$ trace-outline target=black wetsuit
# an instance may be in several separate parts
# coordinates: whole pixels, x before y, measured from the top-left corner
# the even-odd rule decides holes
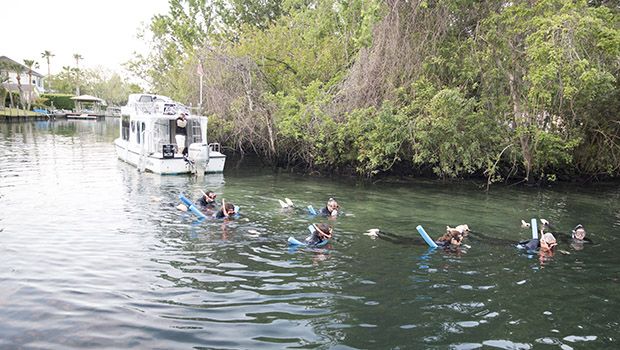
[[[319,216],[332,216],[332,212],[326,206],[318,211],[317,214]]]
[[[489,237],[481,233],[473,231],[469,231],[469,233],[478,238],[483,240],[487,243],[493,244],[496,245],[511,246],[515,246],[519,245],[520,242],[515,240],[505,239],[504,239]]]
[[[428,244],[422,239],[418,238],[397,235],[392,233],[379,230],[378,233],[378,238],[389,242],[397,244],[410,245],[418,245],[423,246]]]
[[[526,240],[518,242],[518,246],[529,251],[535,251],[539,249],[540,247],[540,240],[536,238]]]
[[[215,218],[222,218],[226,217],[223,212],[224,211],[220,210],[215,214]]]
[[[521,241],[517,241],[508,239],[502,239],[489,237],[481,233],[473,231],[469,231],[472,235],[484,240],[487,244],[488,243],[496,245],[510,246],[514,246],[525,249],[529,251],[537,251],[540,247],[540,240],[534,238],[526,240]]]
[[[325,241],[325,238],[316,231],[309,236],[305,239],[305,241],[308,245],[309,246],[315,246]]]
[[[195,204],[202,206],[216,206],[216,201],[211,202],[207,202],[205,196],[203,196],[196,200]]]

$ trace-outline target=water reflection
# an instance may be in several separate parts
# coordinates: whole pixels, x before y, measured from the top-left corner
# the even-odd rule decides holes
[[[51,348],[288,348],[524,348],[547,346],[566,348],[610,348],[615,344],[620,285],[617,273],[618,257],[612,249],[620,232],[619,185],[607,184],[586,187],[562,186],[546,189],[493,187],[489,195],[471,184],[418,181],[372,183],[273,172],[251,162],[200,178],[188,176],[160,176],[141,172],[115,158],[112,142],[119,132],[114,120],[0,124],[0,296],[3,306],[0,347]],[[569,254],[525,256],[513,247],[470,242],[471,247],[456,254],[421,246],[395,244],[370,238],[363,233],[372,227],[419,239],[415,226],[421,224],[434,239],[449,226],[465,223],[473,229],[498,238],[518,240],[530,237],[529,231],[518,228],[521,219],[545,217],[565,233],[582,222],[595,242],[580,249],[564,245]],[[302,247],[290,250],[286,238],[307,236],[307,224],[325,222],[324,218],[281,212],[278,199],[289,197],[299,204],[321,207],[330,196],[337,199],[342,209],[351,215],[332,220],[335,240],[318,250]],[[215,190],[219,197],[241,206],[240,217],[227,222],[178,211],[179,193],[195,201],[205,189]]]

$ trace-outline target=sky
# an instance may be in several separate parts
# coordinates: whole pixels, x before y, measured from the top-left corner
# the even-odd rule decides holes
[[[123,74],[122,64],[133,57],[133,52],[148,53],[148,44],[137,37],[139,29],[150,23],[153,15],[168,13],[168,0],[110,0],[102,1],[80,0],[0,0],[0,21],[4,34],[0,40],[0,56],[6,56],[22,64],[24,59],[36,60],[41,68],[35,70],[40,74],[47,75],[47,62],[40,54],[47,50],[56,55],[50,59],[51,74],[61,73],[63,66],[76,67],[74,53],[84,57],[79,62],[80,69],[100,67]]]

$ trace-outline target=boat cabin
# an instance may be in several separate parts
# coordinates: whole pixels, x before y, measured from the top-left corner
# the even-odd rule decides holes
[[[164,96],[147,94],[133,94],[129,96],[127,105],[121,108],[121,115],[120,132],[121,138],[131,144],[136,144],[145,148],[147,153],[161,152],[167,154],[171,151],[170,147],[175,144],[176,119],[180,113],[185,113],[187,117],[187,145],[194,143],[206,143],[207,118],[192,116],[187,107]]]

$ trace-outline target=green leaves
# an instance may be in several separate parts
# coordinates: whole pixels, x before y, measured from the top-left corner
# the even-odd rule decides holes
[[[170,0],[170,14],[154,17],[150,27],[153,38],[153,53],[145,57],[137,56],[130,66],[153,84],[154,90],[191,103],[197,103],[199,86],[195,71],[199,55],[205,69],[204,99],[206,112],[216,116],[221,138],[238,149],[258,153],[278,165],[291,166],[302,165],[314,170],[354,171],[367,177],[395,170],[411,173],[432,173],[441,178],[484,176],[494,182],[511,176],[532,181],[555,179],[577,173],[620,175],[620,128],[617,120],[620,96],[620,9],[605,2],[578,0],[556,0],[492,2],[469,0],[417,0],[402,2],[347,0]]]

